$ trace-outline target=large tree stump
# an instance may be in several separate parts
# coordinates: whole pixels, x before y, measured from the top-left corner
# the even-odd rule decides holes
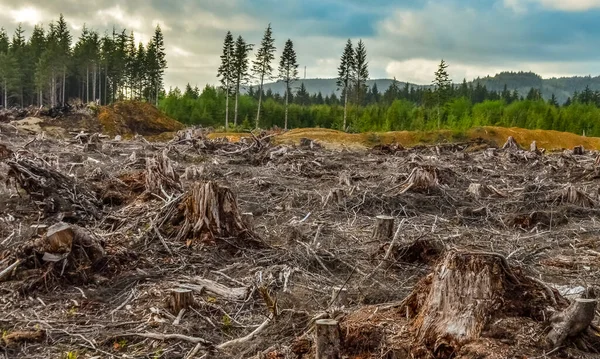
[[[338,322],[336,320],[328,319],[323,319],[315,321],[315,340],[316,350],[315,359],[341,359],[341,347],[340,330]]]
[[[437,189],[440,185],[438,177],[437,169],[433,167],[429,166],[425,166],[421,167],[415,167],[404,182],[397,187],[401,188],[400,194],[403,194],[410,190],[417,191],[428,192]]]
[[[346,195],[344,190],[342,189],[332,189],[329,193],[324,202],[323,207],[325,207],[329,204],[331,204],[339,206],[344,206],[346,202]]]
[[[451,358],[464,345],[479,338],[482,331],[492,313],[506,300],[504,296],[507,283],[514,281],[514,277],[504,258],[498,255],[483,253],[450,252],[427,279],[425,287],[417,285],[415,290],[405,301],[407,313],[416,313],[413,323],[417,346],[424,346],[437,358]],[[423,289],[428,289],[427,294],[423,293]]]
[[[162,195],[164,191],[181,191],[182,187],[179,177],[173,168],[172,162],[167,155],[169,148],[165,148],[162,153],[152,158],[146,158],[146,188],[149,192]]]
[[[57,254],[67,253],[71,251],[73,240],[75,234],[73,228],[68,223],[60,222],[48,228],[45,241],[44,248],[45,251],[50,253]]]
[[[163,210],[164,217],[159,226],[170,221],[172,225],[179,228],[176,236],[176,240],[186,240],[189,246],[195,241],[214,243],[218,239],[236,240],[238,245],[251,243],[256,246],[260,244],[258,238],[245,222],[239,209],[235,195],[229,188],[220,186],[214,182],[197,182],[194,187],[179,199]]]
[[[394,233],[394,226],[395,218],[390,216],[385,216],[381,215],[376,217],[376,222],[375,227],[373,233],[373,240],[380,241],[385,241],[383,242],[391,241]]]
[[[188,289],[178,288],[171,290],[171,295],[169,304],[169,308],[173,314],[177,315],[182,309],[186,309],[194,305],[193,291]]]
[[[532,142],[530,146],[530,151],[532,152],[536,152],[536,154],[538,150],[536,141],[535,140],[533,141]]]
[[[549,343],[554,347],[560,346],[569,337],[575,336],[585,330],[593,321],[595,314],[595,309],[598,301],[594,299],[589,299],[577,298],[569,307],[562,312],[555,314],[550,320],[552,329],[547,336]]]

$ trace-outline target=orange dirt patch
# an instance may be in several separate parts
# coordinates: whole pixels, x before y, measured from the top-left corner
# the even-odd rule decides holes
[[[127,138],[137,134],[145,136],[157,136],[167,132],[175,132],[184,128],[184,125],[160,112],[156,107],[146,102],[132,101],[124,101],[108,106],[102,107],[98,117],[105,133],[112,136],[116,135],[120,135]]]

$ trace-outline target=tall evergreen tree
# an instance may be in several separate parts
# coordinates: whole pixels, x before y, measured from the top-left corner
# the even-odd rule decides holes
[[[338,88],[342,90],[342,94],[344,98],[343,130],[346,131],[347,129],[347,117],[348,97],[348,93],[354,79],[355,60],[354,51],[352,43],[350,39],[348,39],[342,55],[340,60],[340,64],[338,68],[338,73],[337,84]]]
[[[6,52],[2,52],[0,55],[0,87],[3,93],[3,99],[2,103],[5,108],[8,108],[10,104],[9,101],[9,94],[13,93],[14,89],[18,86],[19,82],[18,75],[16,71],[18,65],[16,59],[10,53]]]
[[[447,70],[448,66],[443,59],[442,59],[435,74],[435,78],[433,82],[435,88],[435,92],[437,101],[437,111],[438,129],[441,128],[441,107],[445,104],[448,99],[452,83]]]
[[[16,66],[13,71],[14,73],[15,88],[19,101],[20,106],[24,107],[24,96],[26,80],[30,70],[28,64],[30,58],[27,53],[26,42],[24,35],[24,31],[21,24],[19,23],[13,36],[10,48],[11,57],[16,61]]]
[[[366,91],[366,82],[369,78],[368,63],[366,58],[367,54],[366,49],[362,40],[359,41],[355,50],[354,69],[354,82],[355,80],[354,89],[355,93],[356,105],[359,106],[362,104],[362,99]],[[358,117],[358,110],[356,114]]]
[[[240,35],[236,40],[235,47],[234,65],[235,85],[235,97],[234,120],[234,126],[237,126],[238,122],[238,105],[241,86],[247,84],[249,80],[249,59],[248,57],[249,53],[252,49],[252,45],[247,43]]]
[[[30,60],[32,65],[31,70],[31,90],[36,94],[32,94],[32,103],[35,102],[39,106],[41,106],[43,102],[43,98],[42,87],[38,86],[36,79],[36,69],[41,57],[45,50],[46,46],[46,41],[44,29],[40,25],[36,25],[33,30],[32,35],[29,40],[29,52]],[[33,99],[34,98],[37,100],[33,101]]]
[[[291,87],[292,84],[299,79],[298,74],[298,66],[296,53],[294,49],[292,40],[288,39],[285,44],[281,57],[279,65],[279,77],[285,84],[285,106],[284,129],[288,130],[288,110],[290,97]]]
[[[255,128],[258,129],[259,125],[262,100],[263,85],[265,78],[270,79],[273,71],[271,64],[275,57],[275,52],[276,48],[274,44],[274,39],[272,33],[271,24],[269,24],[265,32],[259,48],[256,54],[256,58],[253,64],[253,74],[259,78],[259,97]]]
[[[148,46],[147,53],[147,69],[151,94],[156,105],[158,105],[159,95],[163,88],[164,84],[163,80],[164,72],[167,67],[164,39],[161,28],[158,24],[155,29],[154,35]]]
[[[10,43],[8,35],[3,27],[0,27],[0,53],[7,53],[9,49]]]
[[[221,56],[221,64],[217,72],[217,76],[220,80],[222,89],[224,90],[226,98],[225,107],[225,129],[229,130],[229,99],[233,89],[233,85],[235,82],[235,68],[234,64],[235,50],[233,36],[229,30],[225,37],[223,45],[223,52]]]
[[[59,61],[58,67],[62,76],[60,80],[61,85],[60,100],[61,103],[66,103],[66,96],[65,98],[66,89],[67,71],[71,54],[71,47],[72,37],[63,14],[60,14],[59,19],[56,24],[55,30],[58,49],[58,56],[56,60]]]

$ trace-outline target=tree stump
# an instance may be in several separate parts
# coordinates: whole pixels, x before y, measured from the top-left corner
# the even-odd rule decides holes
[[[585,151],[583,146],[581,145],[579,146],[575,146],[573,150],[573,155],[584,155]]]
[[[376,224],[373,233],[373,240],[386,242],[392,240],[393,236],[395,218],[390,216],[385,216],[381,215],[376,217]]]
[[[341,359],[341,348],[340,329],[337,321],[330,319],[320,319],[315,322],[315,340],[316,350],[315,359]]]
[[[595,314],[595,309],[598,301],[594,299],[589,299],[577,298],[569,307],[562,312],[555,314],[550,320],[552,329],[546,338],[553,347],[559,347],[569,337],[575,336],[585,330],[593,321]]]
[[[182,309],[186,309],[194,305],[194,301],[193,294],[192,290],[180,288],[175,289],[171,290],[171,295],[169,304],[169,308],[173,314],[177,315]]]
[[[348,292],[347,288],[339,287],[333,287],[332,292],[331,305],[334,306],[339,307],[343,307],[347,305],[348,303]]]
[[[241,214],[242,218],[242,221],[246,224],[247,228],[252,229],[254,226],[254,217],[253,213],[249,212],[247,212]]]
[[[345,191],[342,189],[332,189],[329,193],[325,200],[323,207],[325,207],[330,203],[334,205],[340,206],[344,206],[345,205],[346,197]]]
[[[536,152],[536,154],[538,150],[536,141],[535,140],[531,143],[530,147],[530,151],[532,152]]]
[[[509,136],[506,143],[503,145],[502,149],[507,150],[521,150],[521,148],[516,141],[513,136]]]
[[[351,187],[352,184],[351,179],[350,173],[346,171],[344,171],[340,173],[339,178],[339,184],[340,186],[344,186]]]
[[[173,168],[172,162],[167,155],[169,149],[165,148],[161,154],[154,156],[156,157],[146,159],[146,189],[150,192],[163,196],[163,191],[181,191],[182,187],[179,177]]]
[[[75,235],[73,228],[68,223],[60,222],[48,228],[48,230],[46,234],[46,238],[44,246],[44,251],[55,254],[61,254],[70,252],[73,244],[73,240]]]

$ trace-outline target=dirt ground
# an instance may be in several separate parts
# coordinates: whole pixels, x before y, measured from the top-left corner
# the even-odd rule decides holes
[[[190,131],[168,142],[149,142],[139,136],[130,140],[66,138],[31,133],[0,123],[0,272],[0,331],[0,356],[19,358],[312,358],[313,321],[317,318],[337,318],[343,334],[343,356],[349,358],[434,358],[434,353],[419,355],[412,342],[414,321],[402,301],[411,293],[415,294],[446,252],[500,253],[518,273],[537,279],[559,299],[557,305],[523,292],[514,292],[511,299],[538,306],[536,312],[499,310],[490,315],[479,339],[467,344],[449,357],[464,358],[598,358],[600,348],[593,339],[571,340],[555,350],[543,344],[552,311],[564,309],[565,297],[571,294],[593,297],[600,287],[600,169],[595,151],[576,156],[570,151],[549,154],[492,148],[484,142],[411,148],[381,146],[377,149],[323,149],[316,142],[304,141],[302,145],[270,145],[268,136],[231,143],[220,139],[208,140],[202,132]],[[250,236],[183,236],[181,201],[199,184],[207,181],[232,190]],[[104,252],[98,261],[91,258],[85,244],[79,256],[73,251],[60,258],[37,245],[46,237],[46,229],[62,221],[82,229]],[[169,302],[174,288],[192,289],[194,305],[185,310],[172,312]],[[383,239],[372,236],[379,215],[394,216],[396,238]],[[166,175],[157,189],[148,183],[148,168],[156,165]],[[331,303],[334,287],[346,288],[348,297],[343,306]],[[431,180],[425,184],[411,181],[419,173]]]

